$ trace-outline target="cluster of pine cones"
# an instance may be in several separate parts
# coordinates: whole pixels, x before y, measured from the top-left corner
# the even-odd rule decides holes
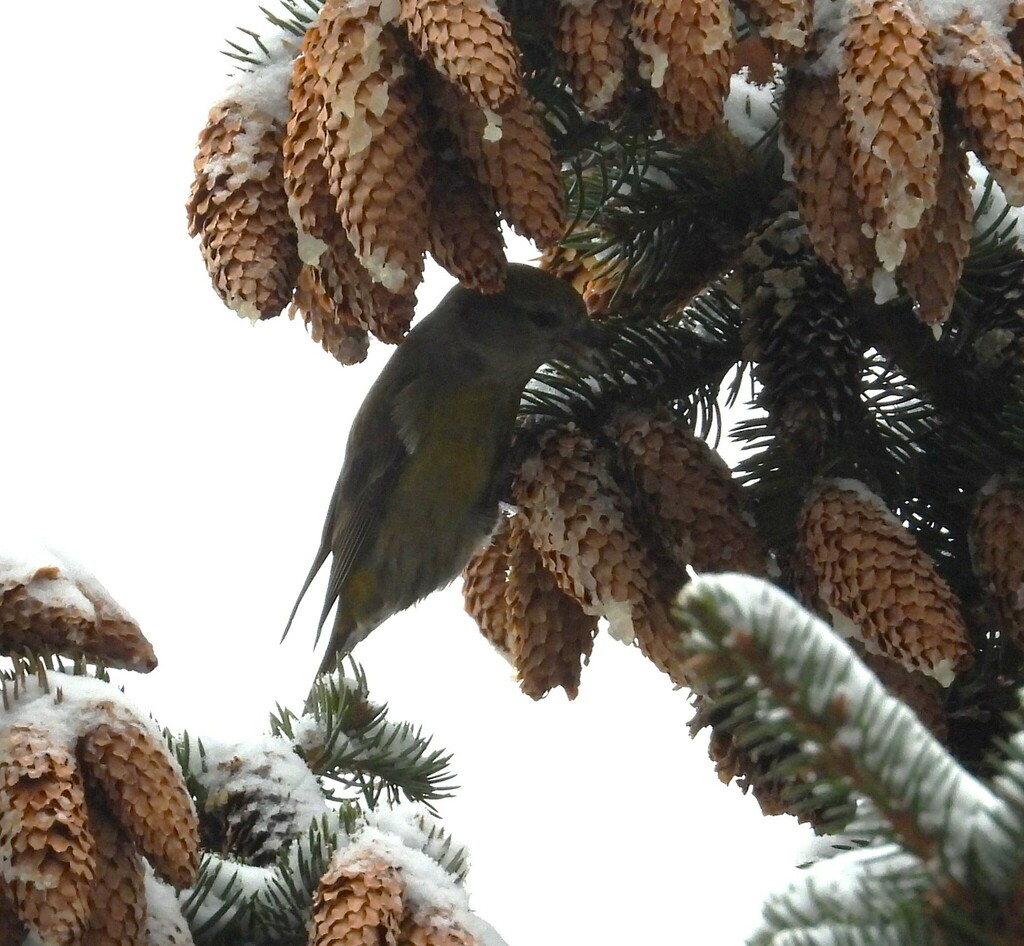
[[[368,332],[393,343],[409,326],[426,251],[465,284],[493,292],[503,283],[504,261],[499,218],[544,248],[557,243],[567,225],[558,161],[524,84],[514,28],[493,0],[328,0],[305,34],[239,80],[233,92],[215,106],[200,139],[188,216],[216,288],[228,306],[253,319],[272,317],[289,305],[307,321],[315,339],[345,363],[365,356]],[[800,209],[816,250],[850,289],[871,286],[880,299],[895,291],[897,278],[916,301],[922,319],[937,324],[948,317],[970,243],[972,214],[965,148],[973,149],[1014,204],[1024,201],[1024,66],[1021,61],[1023,3],[1011,2],[999,27],[965,17],[941,21],[913,0],[852,0],[815,19],[811,0],[745,3],[743,13],[761,45],[787,67],[781,100],[782,138]],[[689,143],[720,124],[737,58],[737,14],[728,0],[558,0],[546,22],[558,64],[581,110],[612,122],[638,89],[653,98],[661,130],[673,141]]]
[[[801,504],[792,549],[770,551],[745,508],[746,497],[723,460],[669,411],[630,409],[595,435],[570,426],[548,429],[517,472],[513,490],[516,512],[502,520],[490,544],[476,555],[464,573],[464,603],[487,639],[515,666],[523,691],[537,700],[559,685],[574,698],[601,618],[617,638],[633,642],[680,686],[691,683],[674,646],[678,634],[663,605],[691,568],[699,572],[737,571],[772,579],[786,574],[806,607],[817,612],[856,647],[874,669],[940,736],[945,730],[942,690],[971,665],[974,656],[962,604],[914,536],[872,491],[856,480],[836,479],[819,483]],[[996,627],[1024,650],[1024,610],[1018,592],[1024,578],[1024,488],[1010,478],[994,478],[977,497],[971,536],[972,555]],[[726,775],[739,771],[733,747],[722,741],[711,748]],[[698,727],[712,724],[710,714],[698,712]]]

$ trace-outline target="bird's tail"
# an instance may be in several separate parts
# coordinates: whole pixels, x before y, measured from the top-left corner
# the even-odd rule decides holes
[[[290,630],[299,607],[312,582],[324,564],[330,552],[330,546],[322,545],[317,554],[307,575],[294,604],[281,637],[281,642],[285,639]],[[321,618],[321,626],[323,621]]]

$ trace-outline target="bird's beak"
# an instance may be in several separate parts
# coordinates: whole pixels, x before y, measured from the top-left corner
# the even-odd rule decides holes
[[[600,350],[605,334],[600,325],[589,320],[583,326],[571,335],[560,341],[556,354],[558,360],[567,362],[590,373],[597,373],[601,367]]]

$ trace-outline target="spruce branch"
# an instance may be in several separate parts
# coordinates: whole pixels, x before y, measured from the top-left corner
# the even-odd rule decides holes
[[[348,789],[358,789],[368,807],[374,808],[382,796],[393,803],[404,797],[431,807],[433,802],[451,796],[456,788],[450,768],[451,754],[431,747],[432,739],[410,723],[392,723],[387,719],[388,707],[369,702],[365,676],[353,662],[353,677],[345,676],[340,670],[318,677],[308,698],[305,713],[300,717],[289,710],[281,709],[271,719],[272,732],[291,739],[313,772]]]
[[[1014,878],[1004,872],[1016,856],[1013,836],[999,830],[993,815],[1003,807],[993,793],[962,769],[907,708],[892,697],[830,628],[778,589],[750,576],[728,575],[698,579],[680,595],[673,614],[685,632],[679,639],[680,656],[688,659],[700,686],[713,689],[723,680],[747,679],[774,713],[785,714],[795,738],[811,745],[817,774],[838,776],[871,801],[909,851],[925,861],[937,861],[956,885],[965,890],[975,887],[1001,894]]]

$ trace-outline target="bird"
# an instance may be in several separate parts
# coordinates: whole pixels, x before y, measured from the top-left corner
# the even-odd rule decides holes
[[[505,288],[491,295],[457,285],[411,329],[368,392],[352,423],[340,473],[330,501],[317,553],[289,617],[283,636],[288,634],[304,596],[323,565],[331,557],[328,586],[315,637],[318,642],[332,607],[337,606],[329,641],[317,675],[326,673],[384,620],[453,581],[493,530],[510,470],[515,420],[522,392],[539,367],[549,361],[592,363],[603,333],[589,317],[583,299],[566,281],[534,267],[510,262]]]

